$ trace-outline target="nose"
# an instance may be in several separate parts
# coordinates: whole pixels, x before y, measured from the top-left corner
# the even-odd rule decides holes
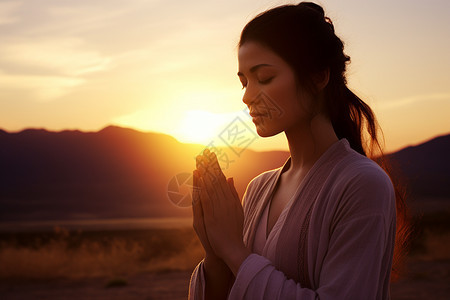
[[[258,93],[258,91],[257,90],[253,88],[248,85],[246,88],[242,99],[243,103],[244,103],[248,106],[253,102],[256,100],[256,96]]]

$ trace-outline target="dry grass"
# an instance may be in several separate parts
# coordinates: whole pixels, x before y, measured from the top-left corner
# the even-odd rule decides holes
[[[15,280],[65,278],[71,279],[96,277],[125,278],[134,274],[146,272],[191,271],[202,258],[204,254],[203,249],[192,228],[169,229],[129,230],[103,231],[70,231],[57,227],[51,232],[23,233],[0,233],[0,280]],[[411,248],[410,257],[424,261],[443,261],[450,260],[450,215],[447,211],[436,214],[426,214],[417,220],[415,236]]]
[[[131,231],[103,232],[71,232],[57,227],[52,233],[2,234],[0,248],[0,279],[21,280],[26,279],[75,278],[98,277],[120,277],[142,272],[161,272],[175,270],[192,270],[205,254],[192,229],[170,229]]]

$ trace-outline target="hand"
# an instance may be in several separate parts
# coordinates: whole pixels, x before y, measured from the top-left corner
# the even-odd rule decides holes
[[[205,251],[207,258],[215,260],[219,259],[215,254],[209,242],[206,232],[202,207],[200,199],[200,192],[199,179],[200,175],[198,170],[193,170],[193,199],[192,203],[193,215],[193,227]]]
[[[200,189],[199,181],[201,176],[199,170],[193,170],[193,199],[192,203],[193,213],[193,227],[205,251],[205,260],[213,263],[214,264],[224,264],[223,260],[217,256],[212,248],[208,239],[205,227],[203,211],[200,196]],[[196,162],[197,169],[203,164],[206,168],[205,157],[198,155]]]
[[[200,206],[202,210],[203,222],[207,239],[211,248],[216,255],[224,260],[236,276],[236,274],[241,263],[250,253],[243,243],[243,209],[239,197],[232,180],[227,180],[220,167],[215,154],[210,152],[206,149],[203,156],[198,159],[202,162],[197,166],[198,173],[194,171],[195,176],[200,175],[196,178],[199,189]],[[197,212],[198,216],[201,213]]]
[[[203,210],[201,205],[199,180],[200,174],[198,170],[193,170],[193,201],[192,205],[193,209],[193,226],[205,250],[206,254],[203,263],[205,280],[206,282],[204,299],[227,299],[227,294],[233,274],[227,264],[220,258],[216,255],[208,239],[204,222]],[[197,167],[202,163],[199,159],[197,162]]]

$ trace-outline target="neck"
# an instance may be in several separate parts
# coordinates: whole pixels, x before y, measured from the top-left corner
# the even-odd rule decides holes
[[[307,126],[301,125],[295,126],[285,131],[285,134],[288,141],[291,159],[289,168],[285,173],[289,173],[289,177],[303,177],[306,173],[327,149],[338,140],[333,128],[330,120],[321,114],[315,116]]]

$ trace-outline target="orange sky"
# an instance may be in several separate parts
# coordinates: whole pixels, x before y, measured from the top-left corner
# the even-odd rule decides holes
[[[52,130],[68,129],[97,130],[111,124],[171,134],[182,142],[220,142],[219,135],[238,115],[254,131],[254,125],[244,111],[246,107],[241,100],[243,91],[237,76],[237,43],[241,29],[255,15],[266,8],[292,2],[280,1],[224,1],[213,4],[209,1],[145,1],[141,0],[67,1],[0,1],[0,128],[10,131],[31,127],[46,128]],[[331,1],[319,1],[333,21],[338,34],[345,42],[346,52],[353,59],[348,72],[349,86],[374,109],[385,134],[387,151],[392,151],[410,144],[415,144],[441,134],[450,132],[450,41],[449,0],[413,1],[365,1],[335,0]],[[270,138],[257,138],[249,147],[257,150],[288,149],[283,133]]]

